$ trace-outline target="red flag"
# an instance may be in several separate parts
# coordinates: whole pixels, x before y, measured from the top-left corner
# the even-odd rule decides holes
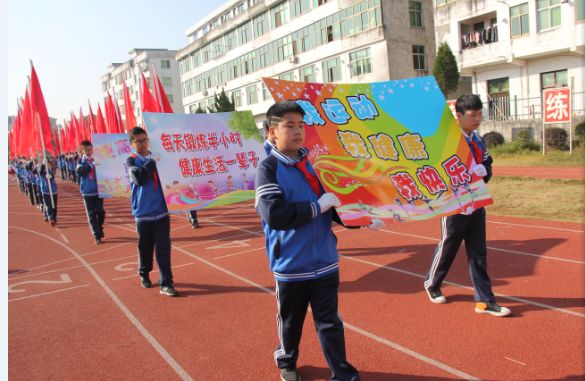
[[[21,126],[21,133],[19,143],[19,150],[23,155],[32,157],[32,149],[34,141],[33,132],[32,116],[31,109],[29,92],[27,87],[23,103]]]
[[[30,84],[31,88],[31,102],[32,116],[35,120],[37,113],[40,118],[40,124],[39,128],[43,136],[44,150],[49,152],[56,156],[54,148],[49,117],[39,81],[33,65],[31,63],[31,80]],[[41,140],[39,137],[39,147]]]
[[[119,104],[115,93],[114,91],[113,101],[116,120],[116,133],[124,133],[124,126],[120,111]]]
[[[89,118],[88,118],[90,129],[90,134],[92,134],[97,133],[95,123],[96,123],[95,116],[93,113],[90,103],[88,99],[89,113]]]
[[[173,111],[165,91],[163,87],[159,77],[155,72],[153,77],[155,89],[155,98],[158,93],[158,104],[161,105],[161,112],[166,113],[173,113]]]
[[[141,73],[141,106],[142,112],[161,112],[159,106],[153,97],[143,73]]]
[[[129,90],[124,81],[123,82],[124,107],[125,108],[126,130],[128,131],[137,125],[131,100]]]
[[[79,123],[81,133],[80,135],[83,141],[84,140],[89,140],[90,138],[86,128],[85,123],[84,117],[82,112],[82,108],[80,106]]]
[[[99,133],[106,133],[106,125],[100,106],[98,102],[96,121],[96,132]]]

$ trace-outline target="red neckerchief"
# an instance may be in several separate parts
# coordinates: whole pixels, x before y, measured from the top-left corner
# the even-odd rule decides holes
[[[318,179],[314,174],[309,171],[308,166],[309,163],[306,156],[293,165],[300,170],[309,184],[312,189],[319,198],[322,193],[320,183]]]

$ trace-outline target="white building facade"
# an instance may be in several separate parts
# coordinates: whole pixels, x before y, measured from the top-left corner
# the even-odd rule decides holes
[[[372,82],[426,75],[430,73],[435,53],[432,0],[413,1],[403,0],[384,1],[378,0],[230,0],[207,17],[186,31],[190,44],[176,53],[180,68],[185,112],[193,112],[200,107],[203,111],[213,106],[214,95],[223,89],[235,102],[237,110],[251,110],[259,126],[273,100],[261,80],[263,76],[295,81],[318,82]]]
[[[585,0],[435,0],[435,22],[437,43],[448,42],[458,62],[461,74],[472,77],[472,91],[480,96],[485,103],[484,117],[490,121],[540,119],[542,114],[541,105],[542,91],[549,88],[568,87],[572,90],[572,113],[578,119],[585,114]]]
[[[102,89],[102,97],[107,100],[108,92],[111,96],[115,96],[118,103],[123,120],[125,121],[125,114],[123,90],[123,80],[129,89],[131,101],[133,105],[135,116],[139,121],[141,117],[140,92],[141,70],[149,84],[152,93],[153,89],[151,79],[151,72],[153,67],[161,81],[170,103],[175,113],[183,113],[179,69],[178,64],[175,58],[177,50],[159,49],[134,49],[129,52],[131,59],[123,63],[112,63],[108,68],[108,72],[101,77]]]

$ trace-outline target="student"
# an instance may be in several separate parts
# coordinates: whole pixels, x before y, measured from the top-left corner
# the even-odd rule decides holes
[[[82,156],[76,168],[76,174],[80,184],[80,190],[83,200],[88,218],[90,229],[94,238],[96,245],[102,244],[104,236],[104,232],[103,227],[105,220],[104,200],[99,197],[98,190],[97,180],[93,156],[93,147],[91,141],[85,140],[80,143],[80,149]]]
[[[55,170],[56,166],[53,158],[45,162],[48,165],[42,164],[39,168],[39,189],[43,199],[44,207],[44,220],[49,222],[51,226],[55,226],[57,223],[57,185],[55,181]]]
[[[300,381],[297,365],[302,328],[308,305],[312,308],[314,321],[325,358],[333,374],[331,379],[341,381],[360,380],[358,372],[346,359],[346,354],[343,324],[338,315],[338,295],[339,277],[336,239],[331,229],[332,220],[336,214],[332,208],[341,204],[333,193],[325,193],[307,158],[308,150],[303,146],[305,136],[303,116],[305,111],[295,102],[285,101],[273,104],[267,112],[270,133],[274,135],[275,146],[271,148],[270,155],[259,165],[256,178],[256,204],[266,237],[267,252],[276,283],[277,315],[279,344],[274,355],[282,381]]]
[[[200,226],[197,215],[197,210],[193,209],[187,212],[187,218],[193,229],[199,228]]]
[[[132,214],[135,218],[138,236],[139,274],[142,287],[149,288],[153,286],[149,276],[153,266],[153,253],[156,246],[156,258],[160,273],[159,284],[161,294],[173,297],[179,295],[174,287],[171,266],[170,220],[168,212],[156,166],[156,162],[151,156],[148,137],[146,131],[139,127],[135,127],[129,132],[130,142],[134,152],[125,160],[131,182],[131,198]]]
[[[510,314],[511,310],[496,303],[487,269],[486,222],[486,212],[484,207],[476,210],[441,218],[442,238],[435,251],[431,267],[427,274],[424,286],[430,301],[437,304],[447,303],[441,291],[441,285],[447,274],[463,240],[466,247],[469,272],[475,291],[475,312],[490,314],[494,316],[506,316]],[[476,175],[482,177],[486,184],[491,177],[493,159],[487,151],[483,141],[476,131],[481,124],[483,104],[478,96],[471,94],[466,94],[458,98],[455,105],[457,119],[462,132],[477,164],[471,169]]]

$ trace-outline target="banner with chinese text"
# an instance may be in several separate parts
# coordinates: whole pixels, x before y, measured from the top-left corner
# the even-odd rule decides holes
[[[125,164],[127,158],[131,153],[131,148],[127,134],[92,134],[92,140],[96,171],[99,198],[122,197],[130,197],[130,185]]]
[[[159,113],[144,113],[143,117],[149,133],[150,147],[157,162],[158,171],[169,211],[174,212],[215,207],[254,199],[254,184],[257,165],[266,156],[263,146],[263,142],[251,112],[183,114]]]
[[[262,78],[275,100],[295,100],[305,109],[306,137],[305,145],[311,151],[310,160],[325,188],[339,196],[343,206],[336,209],[347,225],[365,225],[375,218],[390,220],[397,222],[421,220],[470,211],[492,203],[487,187],[481,178],[472,173],[470,169],[475,165],[473,157],[452,113],[433,76],[376,83],[354,84],[326,84],[293,82],[267,78]]]

